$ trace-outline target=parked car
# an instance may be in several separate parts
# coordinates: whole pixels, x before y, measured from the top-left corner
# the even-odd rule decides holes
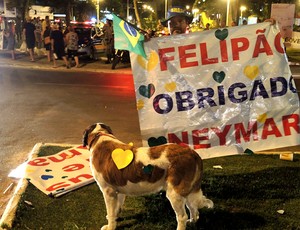
[[[78,53],[79,57],[87,57],[91,59],[96,60],[98,57],[100,53],[104,53],[105,51],[105,46],[103,42],[103,35],[100,28],[96,26],[92,26],[88,24],[82,23],[77,23],[72,25],[74,29],[74,30],[78,35],[79,40],[78,43],[79,47],[78,49]]]

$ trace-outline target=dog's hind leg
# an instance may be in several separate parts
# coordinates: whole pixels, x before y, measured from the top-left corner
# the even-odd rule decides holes
[[[117,208],[118,210],[118,215],[121,211],[121,209],[125,201],[126,195],[119,193],[118,193],[117,197],[118,195],[118,204]]]
[[[115,230],[117,225],[117,220],[120,207],[118,197],[118,193],[113,189],[108,187],[108,188],[103,189],[102,191],[106,205],[107,215],[106,217],[108,221],[108,225],[103,226],[101,229],[102,230]]]
[[[174,211],[175,211],[177,222],[177,230],[185,230],[186,228],[186,224],[188,217],[185,209],[185,205],[186,199],[177,193],[172,189],[167,189],[166,194],[166,195],[170,202]]]
[[[190,216],[189,222],[197,222],[197,221],[199,218],[199,213],[198,208],[199,208],[198,204],[199,194],[197,193],[192,193],[187,196],[187,203],[186,205],[189,210]]]
[[[201,189],[197,192],[192,193],[187,196],[187,206],[190,212],[190,222],[196,222],[199,218],[199,213],[198,209],[205,207],[209,208],[213,208],[214,205],[212,201],[204,196],[202,191]]]

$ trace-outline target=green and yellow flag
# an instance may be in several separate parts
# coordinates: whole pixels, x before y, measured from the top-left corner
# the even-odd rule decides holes
[[[127,50],[142,56],[147,59],[146,52],[145,54],[143,43],[144,45],[144,35],[138,32],[138,30],[131,24],[113,14],[113,19],[114,41],[114,47],[117,49]]]

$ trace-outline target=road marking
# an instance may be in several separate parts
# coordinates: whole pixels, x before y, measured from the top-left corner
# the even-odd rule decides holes
[[[47,85],[64,86],[81,87],[86,87],[99,88],[116,89],[129,89],[133,91],[134,89],[132,87],[128,86],[120,86],[104,85],[97,85],[81,84],[71,84],[55,83],[34,83],[37,85]]]

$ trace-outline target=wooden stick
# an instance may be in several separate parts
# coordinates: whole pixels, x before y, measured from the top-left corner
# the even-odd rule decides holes
[[[6,193],[14,184],[15,183],[11,183],[5,190],[3,193],[3,194],[7,194]]]
[[[292,154],[295,152],[289,151],[259,151],[255,152],[255,154]]]

